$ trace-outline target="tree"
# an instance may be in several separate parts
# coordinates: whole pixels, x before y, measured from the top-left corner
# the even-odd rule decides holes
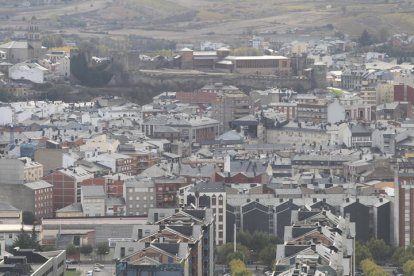
[[[18,248],[26,249],[30,248],[30,243],[31,241],[30,236],[22,227],[19,234],[17,236],[13,243],[12,247],[20,247]]]
[[[231,261],[236,260],[241,260],[246,261],[246,255],[241,251],[237,251],[235,252],[231,252],[231,253],[227,255],[226,259],[226,263],[229,264]]]
[[[66,253],[68,256],[72,256],[77,254],[79,251],[79,250],[75,245],[71,244],[69,244],[66,248]]]
[[[33,225],[31,233],[30,241],[31,245],[31,248],[40,251],[41,247],[39,241],[38,236],[36,232],[35,225]]]
[[[407,248],[401,247],[396,249],[392,257],[393,261],[397,263],[401,266],[407,262],[409,260],[410,260],[414,259],[414,247],[412,246],[408,246]]]
[[[368,259],[361,261],[361,267],[364,274],[364,276],[387,276],[388,274],[382,268],[375,264],[372,260]]]
[[[381,261],[389,257],[389,256],[391,252],[391,247],[389,246],[382,240],[370,239],[366,244],[372,256],[375,260],[376,261]]]
[[[265,247],[265,248],[261,250],[259,254],[259,258],[262,262],[264,264],[270,267],[275,259],[276,253],[276,246],[271,244],[270,244]]]
[[[96,253],[101,257],[106,255],[109,254],[109,247],[108,243],[104,242],[97,244],[96,249]]]
[[[59,47],[63,46],[63,41],[62,37],[58,34],[48,34],[50,35],[43,36],[42,39],[42,45],[48,48]]]
[[[404,275],[410,276],[414,276],[414,260],[409,260],[404,263],[403,268]]]
[[[51,251],[56,251],[57,249],[55,246],[51,245],[46,245],[42,247],[42,251],[44,252]]]
[[[232,258],[240,255],[240,259],[245,260],[249,259],[250,255],[249,254],[249,249],[245,246],[238,243],[236,246],[236,251],[237,255],[235,255],[233,251],[234,247],[233,243],[227,243],[224,245],[220,246],[217,250],[217,262],[221,264],[223,264],[227,263],[232,260]],[[233,256],[232,257],[228,257],[231,256]]]
[[[359,266],[363,260],[370,259],[372,259],[372,255],[368,247],[357,241],[355,247],[355,253],[356,265]]]
[[[35,220],[35,216],[34,216],[33,212],[28,211],[24,211],[22,216],[23,224],[28,225],[33,225]]]
[[[380,41],[382,42],[386,42],[388,39],[390,35],[389,29],[385,27],[382,27],[378,32],[378,36]]]
[[[86,245],[82,245],[80,249],[80,252],[85,255],[90,255],[93,251],[93,247],[91,245],[87,244]]]
[[[361,35],[358,40],[358,41],[361,46],[368,46],[372,44],[373,44],[374,40],[373,38],[366,29],[364,29]]]
[[[35,226],[33,226],[32,233],[30,236],[25,230],[22,226],[20,233],[17,236],[13,243],[12,247],[18,247],[21,249],[36,249],[34,250],[40,251],[41,248],[39,242],[37,238],[37,234],[35,231]]]
[[[85,52],[80,52],[80,53],[71,57],[70,70],[72,75],[82,84],[86,86],[97,87],[101,87],[107,85],[111,80],[113,76],[111,70],[111,62],[104,62],[101,64],[93,67],[89,67],[87,56],[88,54]]]
[[[252,235],[248,232],[245,232],[241,231],[237,233],[237,241],[241,244],[245,246],[250,248],[251,243],[252,239]]]
[[[241,260],[237,259],[233,260],[229,263],[230,270],[232,275],[237,276],[251,276],[252,274],[247,268],[245,264]]]

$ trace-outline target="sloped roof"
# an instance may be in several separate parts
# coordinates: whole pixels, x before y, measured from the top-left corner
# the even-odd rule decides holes
[[[231,130],[224,133],[217,138],[217,140],[230,141],[243,141],[243,137],[235,131],[233,130]]]
[[[29,47],[29,45],[27,41],[11,41],[0,45],[0,49],[3,48],[3,49],[7,48],[8,49],[28,49]]]

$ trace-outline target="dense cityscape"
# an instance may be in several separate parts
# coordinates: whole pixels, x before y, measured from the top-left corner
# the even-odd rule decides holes
[[[0,276],[35,276],[216,276],[351,276],[414,275],[414,34],[405,29],[410,22],[398,24],[383,8],[405,17],[412,17],[414,6],[411,1],[351,1],[349,7],[338,1],[255,1],[219,1],[121,0],[100,1],[54,0],[0,1],[0,94]],[[389,20],[386,26],[367,20],[380,14]],[[280,12],[266,13],[271,4],[280,6]],[[350,16],[359,27],[347,28]],[[314,12],[315,20],[300,18]],[[263,3],[261,14],[255,9]]]

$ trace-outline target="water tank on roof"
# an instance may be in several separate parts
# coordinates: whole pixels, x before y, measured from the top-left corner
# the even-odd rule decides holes
[[[35,150],[35,146],[33,144],[27,143],[25,143],[20,145],[20,156],[22,157],[26,157],[33,158]]]

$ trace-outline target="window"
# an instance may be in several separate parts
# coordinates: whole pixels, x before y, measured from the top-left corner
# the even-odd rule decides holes
[[[212,197],[212,205],[216,205],[216,197],[214,194]]]

